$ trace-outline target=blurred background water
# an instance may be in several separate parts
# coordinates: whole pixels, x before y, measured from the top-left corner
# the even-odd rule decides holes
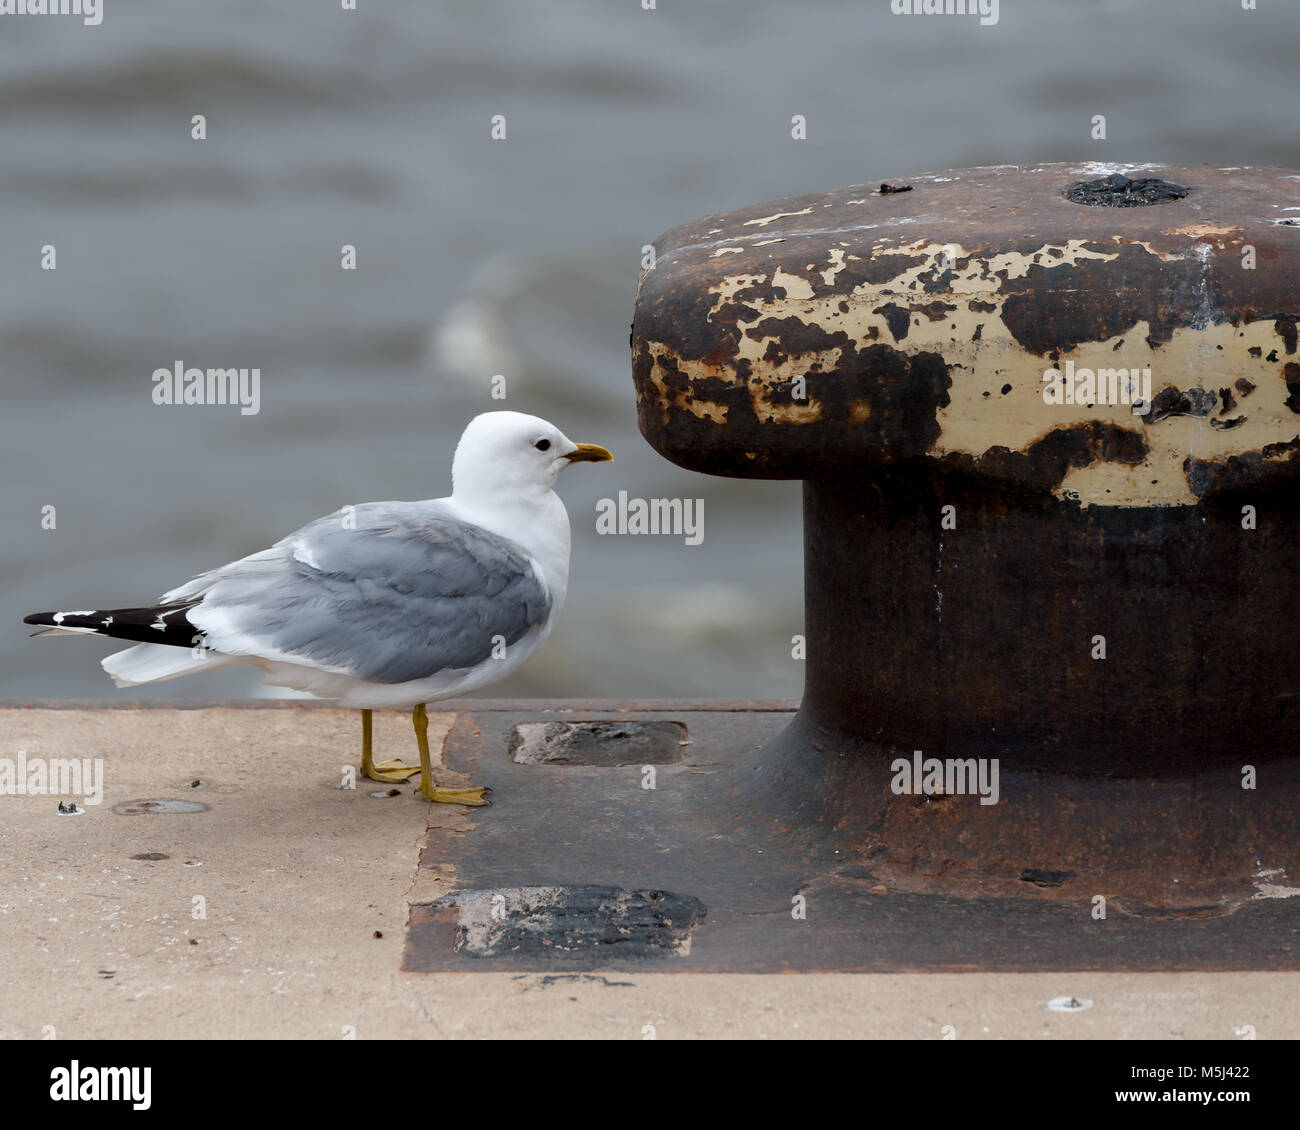
[[[200,571],[255,550],[343,503],[446,494],[453,443],[472,414],[501,406],[545,415],[576,439],[610,446],[617,463],[573,468],[560,481],[575,530],[570,602],[549,646],[496,695],[794,697],[803,683],[789,640],[802,626],[799,484],[718,480],[677,469],[655,455],[637,434],[627,343],[641,246],[680,221],[772,198],[956,166],[1065,160],[1300,165],[1296,61],[1300,3],[1273,0],[1245,12],[1236,0],[1003,0],[995,27],[960,17],[892,16],[887,0],[663,0],[650,12],[636,0],[361,0],[355,13],[332,0],[179,4],[171,0],[106,0],[102,25],[86,28],[76,17],[0,16],[0,698],[216,698],[258,694],[254,673],[235,671],[116,692],[97,665],[111,641],[29,641],[20,616],[34,610],[141,604]],[[704,499],[705,541],[694,548],[673,537],[597,537],[595,503],[620,491]],[[153,405],[151,373],[178,360],[198,367],[261,367],[261,411]],[[358,271],[339,270],[342,244],[357,246]],[[507,141],[489,140],[491,115],[507,115]],[[190,140],[191,115],[207,115],[208,141]],[[1091,115],[1107,115],[1109,140],[1089,138]],[[58,270],[39,270],[39,248],[56,245]],[[807,141],[790,139],[791,115],[807,117]],[[495,373],[507,376],[508,400],[489,398]],[[57,529],[41,529],[41,506],[57,506]]]

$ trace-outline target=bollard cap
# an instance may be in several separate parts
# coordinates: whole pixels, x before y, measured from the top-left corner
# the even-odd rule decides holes
[[[1222,492],[1290,485],[1300,476],[1300,173],[1280,168],[1088,164],[977,168],[921,175],[756,205],[680,225],[655,242],[655,266],[641,272],[631,341],[641,431],[656,450],[684,467],[721,475],[763,478],[813,478],[914,460],[1086,505],[1185,506]]]

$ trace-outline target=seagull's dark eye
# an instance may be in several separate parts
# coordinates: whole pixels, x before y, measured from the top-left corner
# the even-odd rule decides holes
[[[551,444],[549,440],[544,438],[537,441],[534,445],[536,449],[543,452],[549,450]]]

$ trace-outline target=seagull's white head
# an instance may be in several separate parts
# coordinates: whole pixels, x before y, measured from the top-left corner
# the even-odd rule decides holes
[[[476,416],[466,427],[457,446],[453,462],[453,496],[462,499],[469,497],[484,499],[506,495],[541,495],[551,491],[561,470],[572,462],[612,460],[613,456],[600,445],[574,443],[552,424],[538,417],[511,411],[495,411]]]

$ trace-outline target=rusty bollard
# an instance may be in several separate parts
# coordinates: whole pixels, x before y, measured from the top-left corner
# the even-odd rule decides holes
[[[1210,914],[1300,881],[1298,714],[1297,484],[1300,479],[1300,173],[1265,168],[1044,166],[958,170],[783,200],[686,223],[657,240],[655,267],[642,272],[632,335],[640,428],[657,451],[684,467],[725,476],[804,479],[806,679],[802,708],[787,732],[743,761],[740,795],[753,812],[810,844],[856,851],[896,885],[969,894],[1061,885],[1066,876],[1142,908]],[[900,792],[898,758],[998,761],[1001,775],[997,804],[935,788]]]

